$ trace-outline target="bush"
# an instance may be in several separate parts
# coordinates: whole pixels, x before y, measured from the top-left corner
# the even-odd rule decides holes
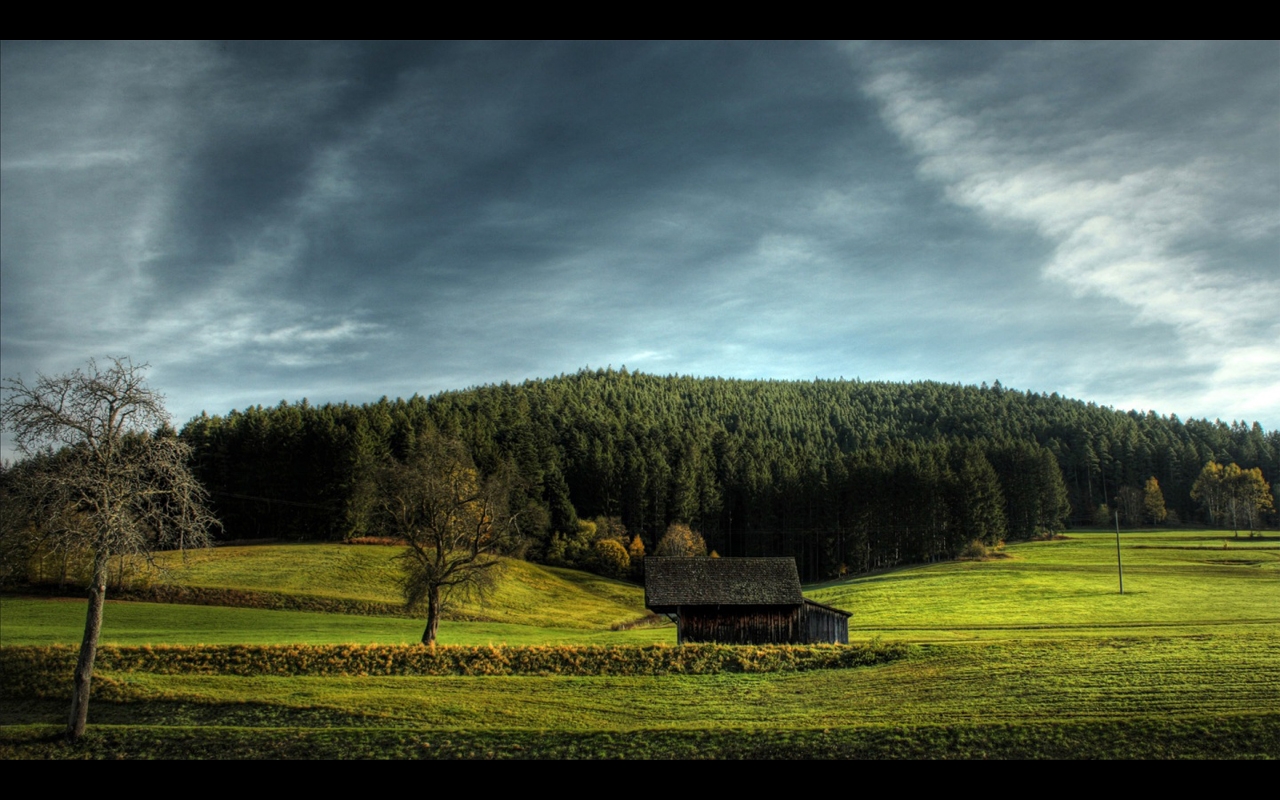
[[[700,675],[749,672],[758,673],[850,668],[888,663],[908,655],[908,645],[875,641],[856,645],[736,645],[706,644],[626,646],[571,645],[522,647],[490,646],[318,645],[215,645],[122,647],[103,644],[98,651],[96,668],[108,674],[95,678],[95,693],[125,700],[128,683],[112,673],[132,673],[253,676],[384,676],[407,675],[438,676],[517,675],[607,676]],[[7,647],[0,650],[0,669],[5,677],[0,697],[63,697],[67,676],[73,671],[78,648],[62,645],[44,647]]]
[[[960,558],[965,559],[981,560],[987,558],[989,554],[989,550],[985,544],[981,539],[974,539],[967,544],[961,552]]]
[[[631,560],[626,548],[618,541],[610,539],[596,541],[593,546],[592,566],[594,571],[607,577],[622,578],[628,574],[631,564]]]

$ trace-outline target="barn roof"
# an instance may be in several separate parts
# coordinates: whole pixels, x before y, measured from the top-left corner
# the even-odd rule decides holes
[[[721,558],[647,557],[644,561],[646,606],[654,610],[693,605],[799,605],[805,603],[794,558]]]

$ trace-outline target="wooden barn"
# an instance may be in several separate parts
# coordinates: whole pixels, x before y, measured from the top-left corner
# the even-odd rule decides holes
[[[804,598],[794,558],[697,558],[647,557],[644,561],[646,606],[654,612],[674,617],[678,627],[678,641],[754,644],[848,643],[848,620],[852,614]]]

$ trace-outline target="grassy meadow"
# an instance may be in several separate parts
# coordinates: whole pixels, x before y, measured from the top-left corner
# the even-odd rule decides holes
[[[992,560],[951,562],[906,568],[879,575],[807,587],[811,598],[854,612],[850,637],[883,635],[913,641],[1084,636],[1106,634],[1145,635],[1201,633],[1280,623],[1280,536],[1232,539],[1230,532],[1123,531],[1120,540],[1125,594],[1120,595],[1114,531],[1110,532],[1072,532],[1066,539],[1013,544]]]
[[[852,611],[851,640],[866,643],[907,643],[893,659],[857,667],[626,675],[560,674],[446,675],[346,673],[340,660],[324,674],[284,675],[207,666],[166,670],[103,667],[99,672],[86,740],[71,748],[58,742],[71,678],[59,669],[7,667],[0,696],[0,757],[412,757],[416,758],[873,757],[983,758],[988,757],[1280,758],[1280,537],[1232,538],[1230,532],[1143,531],[1122,533],[1125,595],[1117,594],[1115,533],[1072,532],[1065,540],[1013,544],[995,559],[926,565],[806,587],[807,596]],[[674,642],[673,627],[610,630],[643,614],[641,588],[575,572],[513,563],[504,590],[482,602],[470,598],[440,628],[441,647],[483,645],[578,647],[592,645],[633,648]],[[110,645],[395,644],[417,641],[422,621],[398,617],[121,602],[108,604],[102,640]],[[193,586],[395,601],[394,547],[326,545],[263,545],[213,550],[171,565],[166,580]],[[85,603],[58,599],[6,597],[0,600],[0,643],[10,657],[36,647],[79,642]]]
[[[281,594],[392,605],[401,603],[397,558],[403,548],[386,546],[358,546],[325,543],[224,547],[184,554],[167,552],[157,563],[164,571],[156,580],[194,588],[230,588],[250,593]],[[504,575],[496,590],[488,597],[457,597],[451,603],[448,619],[478,622],[496,622],[539,627],[571,628],[596,631],[645,616],[642,588],[583,572],[509,560],[504,563]]]

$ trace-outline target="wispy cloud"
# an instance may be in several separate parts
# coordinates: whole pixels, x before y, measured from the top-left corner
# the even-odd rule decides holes
[[[1277,254],[1280,250],[1280,80],[1274,45],[983,44],[865,45],[855,52],[818,44],[211,44],[5,43],[2,60],[0,341],[6,373],[70,370],[92,354],[127,353],[152,363],[177,416],[287,398],[360,401],[558,374],[590,364],[731,377],[980,380],[1185,415],[1252,415],[1278,423]]]
[[[0,169],[7,171],[42,170],[77,170],[101,167],[114,167],[127,166],[138,162],[142,156],[137,150],[91,150],[72,152],[47,153],[24,158],[20,157],[0,161]]]
[[[995,226],[1028,225],[1053,244],[1053,255],[1042,266],[1042,275],[1078,295],[1102,296],[1135,309],[1135,323],[1170,325],[1183,360],[1205,370],[1204,386],[1198,390],[1197,405],[1274,415],[1280,395],[1280,278],[1213,258],[1223,239],[1245,242],[1280,231],[1280,208],[1241,208],[1231,196],[1236,177],[1250,168],[1225,156],[1191,156],[1175,147],[1162,150],[1160,137],[1095,129],[1072,118],[1072,109],[1041,106],[1010,117],[1007,108],[986,108],[956,83],[934,85],[905,69],[874,73],[864,87],[881,105],[884,121],[919,155],[921,176],[944,185],[949,200],[982,213]],[[1169,398],[1136,393],[1130,403],[1167,406]],[[1044,147],[1039,137],[1055,127],[1053,147]]]

